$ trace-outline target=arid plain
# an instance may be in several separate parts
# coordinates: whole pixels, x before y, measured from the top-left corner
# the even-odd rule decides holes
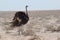
[[[11,23],[9,22],[11,22],[13,18],[15,13],[17,12],[15,11],[0,11],[0,40],[60,40],[60,10],[35,10],[31,11],[28,11],[29,17],[30,18],[27,24],[20,27],[15,27],[15,28],[11,30],[7,29],[10,27]],[[18,34],[19,32],[18,33],[19,28],[21,33],[19,34],[21,35]]]

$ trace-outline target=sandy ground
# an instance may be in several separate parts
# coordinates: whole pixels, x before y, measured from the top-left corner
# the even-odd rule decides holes
[[[16,27],[10,30],[9,31],[11,23],[9,22],[11,22],[13,17],[15,13],[15,11],[0,11],[0,40],[60,40],[60,10],[50,10],[46,11],[45,10],[41,11],[29,11],[29,15],[30,19],[28,23],[27,24],[20,27]],[[20,30],[20,35],[19,32],[19,28]]]

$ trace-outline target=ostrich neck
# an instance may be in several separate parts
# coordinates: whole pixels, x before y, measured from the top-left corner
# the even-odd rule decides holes
[[[26,15],[28,16],[27,6],[26,9]]]

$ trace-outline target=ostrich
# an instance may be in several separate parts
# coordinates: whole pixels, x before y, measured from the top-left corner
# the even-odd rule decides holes
[[[29,6],[25,5],[27,6],[24,8],[26,8],[26,12],[21,11],[17,12],[16,13],[13,19],[12,27],[13,25],[13,27],[18,26],[16,27],[24,25],[29,21],[29,18],[27,8]]]
[[[26,24],[29,20],[29,18],[27,8],[28,6],[26,5],[25,7],[26,9],[25,13],[24,11],[19,11],[15,13],[14,17],[12,23],[11,21],[12,25],[11,26],[7,28],[7,30],[11,30],[16,27],[18,27],[19,29],[18,30],[19,36],[21,32],[20,30],[21,30],[21,26]],[[9,31],[5,32],[8,33],[8,32]],[[20,28],[19,28],[19,27],[20,27]]]

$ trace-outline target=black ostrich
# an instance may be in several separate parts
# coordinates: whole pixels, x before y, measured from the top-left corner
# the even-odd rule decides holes
[[[13,25],[13,27],[16,26],[21,26],[26,24],[29,20],[28,12],[27,11],[27,7],[29,6],[24,7],[26,8],[26,12],[21,11],[17,12],[16,13],[13,19],[12,27]]]

